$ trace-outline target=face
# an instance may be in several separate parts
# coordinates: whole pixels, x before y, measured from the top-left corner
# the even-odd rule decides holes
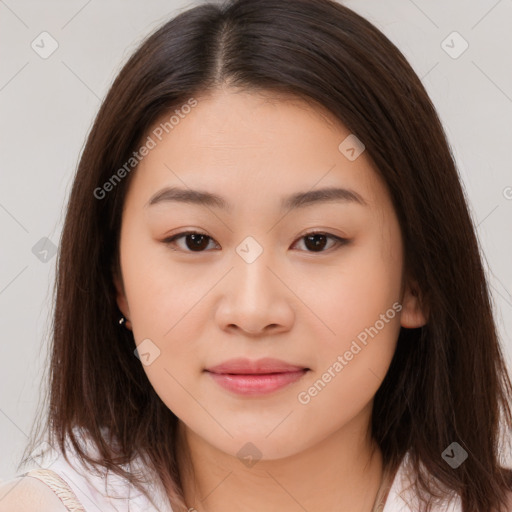
[[[358,157],[349,129],[321,109],[304,102],[227,89],[200,99],[171,129],[148,132],[156,143],[133,172],[124,207],[120,243],[122,283],[116,280],[118,303],[141,350],[145,373],[156,392],[190,432],[223,452],[234,455],[249,441],[269,460],[288,456],[313,446],[361,417],[368,421],[373,398],[393,358],[400,326],[417,327],[426,323],[413,294],[403,279],[403,249],[400,228],[388,193],[365,150]],[[266,377],[214,376],[208,369],[234,358],[275,358],[300,370]],[[161,191],[171,187],[221,196],[207,201]],[[308,195],[300,201],[286,202],[291,196],[333,188],[345,190],[326,198],[326,194]]]

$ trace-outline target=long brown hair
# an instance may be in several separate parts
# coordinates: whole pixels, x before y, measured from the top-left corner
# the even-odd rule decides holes
[[[47,411],[44,427],[48,442],[64,451],[67,437],[84,461],[108,468],[143,489],[141,479],[120,467],[136,454],[144,455],[164,483],[175,507],[185,507],[176,459],[177,418],[158,397],[134,353],[135,345],[132,332],[119,327],[113,275],[119,272],[119,236],[123,202],[135,168],[99,199],[97,193],[132,156],[157,120],[189,101],[227,85],[249,91],[263,91],[303,98],[334,113],[362,142],[386,184],[400,223],[404,243],[406,276],[418,283],[422,302],[429,310],[428,324],[418,329],[401,328],[394,358],[375,399],[370,431],[382,450],[385,466],[396,469],[406,452],[410,452],[419,495],[432,496],[456,492],[461,496],[464,512],[489,512],[504,504],[512,481],[512,472],[502,467],[500,423],[509,436],[512,426],[511,407],[512,387],[499,343],[477,238],[447,138],[434,107],[417,75],[399,50],[376,27],[346,7],[331,0],[231,0],[221,4],[203,4],[178,14],[147,38],[120,71],[101,106],[80,159],[69,201],[58,254]],[[455,441],[469,454],[467,460],[454,470],[443,459],[442,452]],[[75,440],[74,426],[86,430],[100,452],[97,460],[89,457]],[[119,444],[115,449],[105,432],[115,436]],[[26,453],[41,441],[34,438]]]

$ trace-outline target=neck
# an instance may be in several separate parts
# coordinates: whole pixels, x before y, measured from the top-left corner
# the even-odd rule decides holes
[[[296,512],[324,510],[362,512],[371,512],[383,477],[383,461],[380,449],[367,432],[371,408],[324,439],[304,450],[287,457],[273,460],[261,459],[250,467],[245,466],[238,458],[217,449],[179,422],[178,464],[182,478],[185,501],[190,510],[200,512]]]

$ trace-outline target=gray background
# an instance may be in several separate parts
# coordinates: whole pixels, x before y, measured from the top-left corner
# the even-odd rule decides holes
[[[68,0],[56,1],[0,0],[0,230],[2,243],[0,255],[0,328],[3,336],[0,346],[0,479],[10,479],[28,437],[40,395],[42,371],[46,361],[52,292],[56,260],[51,244],[58,244],[71,180],[87,134],[101,101],[115,75],[143,37],[174,15],[200,2],[160,0]],[[472,214],[485,257],[496,316],[508,365],[512,368],[512,173],[510,160],[512,108],[512,0],[428,0],[355,0],[344,2],[378,27],[399,47],[420,76],[439,113],[455,155],[471,205]],[[51,40],[40,41],[45,30],[58,42],[58,49],[45,60],[30,46],[34,42],[48,51]],[[463,49],[463,39],[449,35],[456,30],[470,46],[458,58],[451,58]]]

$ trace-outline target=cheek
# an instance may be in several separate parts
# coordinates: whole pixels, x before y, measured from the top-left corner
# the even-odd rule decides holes
[[[315,371],[307,387],[301,389],[302,395],[298,396],[299,402],[307,407],[312,417],[326,410],[331,411],[333,424],[340,424],[359,413],[364,405],[371,401],[386,374],[394,354],[400,328],[400,261],[382,259],[379,248],[369,247],[363,251],[358,251],[356,259],[347,259],[337,272],[331,272],[332,278],[325,281],[325,286],[317,292],[316,311],[321,318],[321,338],[315,346]]]
[[[143,368],[153,388],[162,400],[172,411],[185,412],[191,407],[191,398],[187,390],[192,388],[192,384],[200,375],[202,359],[197,344],[200,339],[205,312],[201,299],[212,285],[193,270],[193,265],[183,265],[177,272],[176,265],[172,265],[164,247],[152,241],[146,244],[139,243],[130,245],[127,238],[125,248],[126,257],[123,262],[123,273],[136,346],[144,347],[145,352],[150,354],[148,364],[143,364]]]
[[[122,240],[121,248],[122,260],[122,270],[132,323],[134,327],[134,335],[138,332],[146,338],[150,333],[157,337],[162,337],[186,312],[186,307],[197,295],[201,288],[193,271],[193,265],[185,265],[180,267],[178,271],[170,255],[171,250],[162,243],[154,239],[143,229],[136,230],[136,225]]]
[[[378,244],[380,237],[374,236],[374,241],[354,249],[335,270],[329,269],[329,279],[323,279],[323,286],[315,291],[315,312],[321,319],[321,342],[315,346],[316,356],[315,374],[312,378],[312,388],[304,389],[303,404],[310,400],[313,408],[330,408],[335,404],[344,404],[345,409],[337,412],[339,422],[355,413],[374,396],[386,373],[393,357],[400,328],[400,316],[401,306],[399,302],[402,264],[400,257],[385,251]]]

